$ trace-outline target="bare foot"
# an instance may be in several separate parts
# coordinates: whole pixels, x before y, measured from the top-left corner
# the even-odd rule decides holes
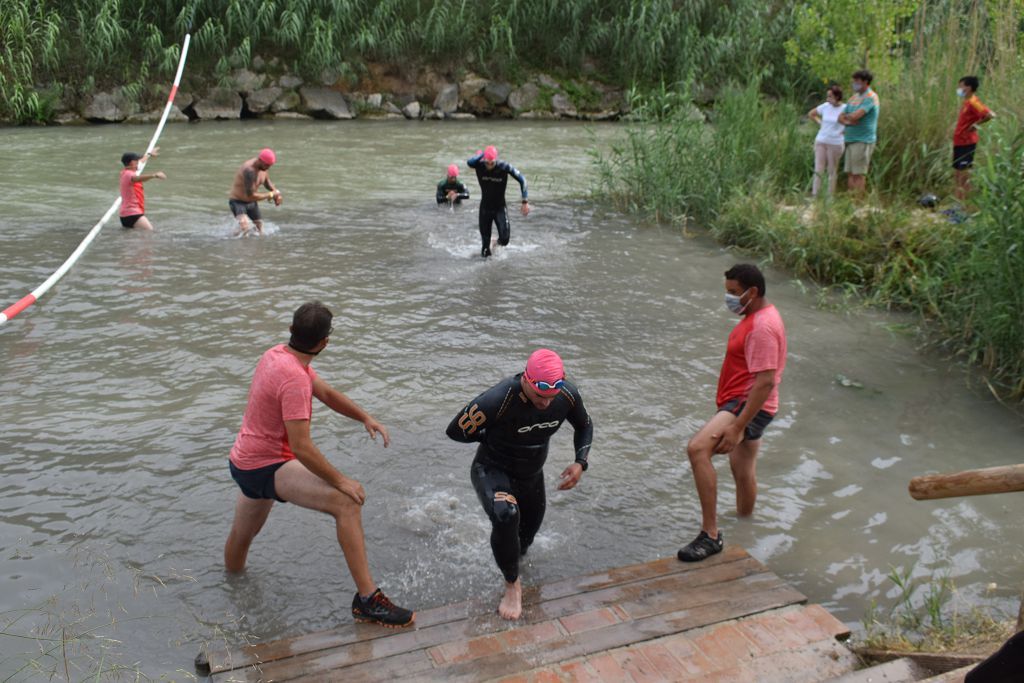
[[[498,606],[498,612],[501,617],[508,620],[516,620],[521,616],[522,610],[522,605],[521,601],[522,597],[521,582],[518,578],[514,583],[506,583],[505,593]]]
[[[493,254],[498,248],[498,240],[494,238],[492,238],[490,245],[490,249]]]

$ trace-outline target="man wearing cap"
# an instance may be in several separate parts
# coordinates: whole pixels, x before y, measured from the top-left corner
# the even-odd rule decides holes
[[[452,206],[459,205],[463,199],[469,199],[469,193],[467,188],[462,182],[458,180],[459,170],[457,164],[450,164],[447,169],[447,175],[446,179],[438,183],[436,193],[436,201],[438,205],[446,203]]]
[[[716,401],[717,411],[689,441],[687,451],[701,507],[702,525],[699,534],[676,554],[684,562],[700,561],[723,550],[724,539],[717,525],[717,475],[711,459],[716,454],[727,455],[736,486],[736,509],[739,517],[748,517],[753,514],[757,495],[756,460],[764,431],[779,408],[779,389],[786,362],[787,345],[785,328],[779,312],[765,297],[765,277],[754,264],[737,264],[725,272],[725,305],[730,312],[742,318],[729,334],[726,351],[719,377]]]
[[[397,627],[413,623],[415,613],[392,604],[371,578],[360,514],[367,495],[361,483],[337,471],[312,441],[310,429],[313,396],[341,415],[362,423],[373,440],[379,433],[386,448],[390,444],[387,429],[343,393],[332,388],[311,368],[311,361],[327,346],[333,315],[320,301],[301,305],[294,313],[288,345],[278,344],[263,354],[255,368],[242,424],[229,456],[229,469],[239,488],[234,519],[224,550],[225,567],[230,573],[243,571],[250,545],[267,520],[275,501],[294,503],[301,507],[323,512],[334,517],[337,538],[357,589],[351,606],[355,619]],[[296,559],[278,558],[277,562]]]
[[[481,189],[481,199],[479,209],[479,228],[482,240],[481,256],[485,258],[490,256],[496,245],[506,246],[510,239],[510,227],[506,207],[505,194],[508,178],[510,174],[521,186],[521,214],[526,217],[529,213],[529,206],[526,180],[518,170],[505,161],[499,161],[497,149],[492,145],[478,152],[466,162],[475,170]],[[491,239],[492,225],[497,225],[498,237],[496,244]]]
[[[141,159],[146,161],[158,155],[159,147],[154,147],[152,151],[142,156],[132,152],[123,153],[121,160],[124,167],[120,175],[119,188],[122,202],[119,211],[120,222],[124,228],[138,228],[152,231],[153,226],[145,215],[145,200],[143,183],[153,179],[166,179],[166,175],[162,172],[144,174],[139,172],[138,167]]]
[[[574,428],[574,461],[562,472],[558,490],[568,490],[576,486],[587,467],[593,432],[593,426],[578,389],[566,380],[561,358],[550,349],[539,349],[530,355],[524,372],[509,377],[470,401],[449,424],[446,435],[459,442],[478,442],[476,456],[471,466],[471,479],[479,500],[492,524],[490,542],[494,558],[505,579],[504,594],[498,606],[499,615],[508,620],[518,619],[522,611],[522,592],[519,574],[519,559],[526,553],[542,523],[546,507],[543,467],[547,457],[549,440],[566,419]]]
[[[257,156],[244,162],[236,173],[229,197],[229,207],[240,224],[235,236],[248,233],[250,229],[249,220],[251,219],[257,234],[262,234],[263,223],[258,203],[263,200],[274,201],[275,205],[280,205],[283,200],[282,193],[272,184],[267,171],[276,161],[276,156],[273,150],[265,147]],[[269,192],[257,192],[260,186],[265,187]]]

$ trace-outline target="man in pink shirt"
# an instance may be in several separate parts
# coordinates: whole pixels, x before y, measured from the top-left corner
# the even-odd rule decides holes
[[[390,441],[387,429],[343,393],[330,387],[309,365],[327,345],[331,330],[332,314],[322,303],[314,302],[301,305],[294,313],[289,344],[278,344],[263,354],[255,369],[242,425],[230,454],[229,468],[239,488],[233,524],[224,548],[225,567],[230,573],[243,571],[250,545],[264,524],[276,500],[327,513],[334,517],[338,540],[357,589],[352,605],[353,616],[359,621],[375,622],[390,626],[404,626],[413,623],[416,614],[391,603],[374,582],[369,569],[361,520],[361,507],[367,497],[361,483],[342,474],[326,458],[311,439],[310,424],[313,396],[334,411],[362,423],[373,440],[379,433],[386,448]]]
[[[152,230],[153,226],[145,215],[145,201],[143,183],[153,179],[166,179],[166,175],[162,172],[143,174],[137,172],[140,160],[146,161],[157,156],[160,147],[155,147],[152,151],[142,156],[132,152],[127,152],[122,155],[122,163],[124,167],[119,178],[119,189],[122,201],[119,211],[119,216],[122,226],[126,228],[136,228]]]
[[[729,335],[726,352],[719,378],[716,402],[718,411],[689,441],[687,451],[702,509],[702,529],[693,541],[678,551],[678,559],[687,562],[699,561],[722,550],[724,544],[722,535],[717,526],[717,474],[711,461],[713,454],[728,454],[737,492],[737,514],[745,518],[753,513],[757,492],[755,459],[758,453],[763,431],[779,409],[778,386],[781,382],[786,360],[786,338],[784,325],[776,308],[765,299],[765,279],[759,268],[750,264],[738,264],[725,272],[725,302],[728,309],[742,318]]]

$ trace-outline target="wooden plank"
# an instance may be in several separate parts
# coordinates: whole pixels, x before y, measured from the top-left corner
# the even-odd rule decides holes
[[[305,675],[339,669],[361,671],[364,664],[370,669],[390,655],[418,650],[423,652],[424,661],[431,662],[439,649],[454,643],[464,647],[469,652],[508,651],[518,631],[552,624],[556,636],[573,639],[560,620],[597,608],[614,606],[614,611],[622,616],[609,622],[636,624],[628,633],[641,635],[644,640],[674,632],[661,630],[661,622],[630,619],[630,612],[646,616],[682,611],[720,602],[725,594],[743,596],[770,592],[785,586],[775,574],[763,572],[750,575],[762,565],[752,562],[743,567],[735,567],[730,575],[721,568],[660,579],[658,586],[632,585],[611,587],[595,592],[601,600],[583,600],[584,596],[571,596],[547,603],[509,629],[508,623],[490,615],[402,634],[378,641],[373,653],[362,648],[365,643],[266,664],[262,666],[263,675],[274,680],[290,680],[298,675]],[[787,586],[787,604],[805,601],[803,595]],[[592,641],[594,637],[592,629],[585,637]],[[252,677],[242,680],[260,680]]]
[[[770,588],[751,585],[744,589],[730,589],[725,600],[715,596],[701,604],[674,612],[659,614],[636,621],[623,622],[581,634],[567,635],[520,650],[508,650],[428,670],[417,669],[416,680],[431,681],[478,681],[499,677],[646,641],[679,632],[801,602],[805,596],[780,582]],[[383,662],[373,661],[334,671],[335,679],[342,677],[346,680],[382,680],[373,676]],[[285,679],[303,683],[326,679],[327,671],[321,670],[314,674]]]
[[[583,576],[572,577],[541,586],[524,588],[524,609],[528,610],[530,605],[547,600],[646,580],[652,578],[699,571],[739,561],[757,562],[740,546],[726,546],[723,552],[700,563],[683,563],[673,557],[611,569]],[[392,637],[395,631],[368,624],[346,624],[335,629],[257,644],[211,650],[207,655],[211,674],[245,667],[258,663],[265,663],[374,639]],[[481,600],[469,600],[417,612],[416,630],[491,612],[494,606]]]
[[[629,607],[645,615],[657,611],[659,603],[665,612],[694,600],[694,595],[709,600],[715,599],[717,585],[733,581],[744,581],[753,575],[774,585],[782,581],[773,574],[762,572],[764,566],[749,556],[741,561],[706,566],[700,571],[686,571],[642,582],[614,585],[587,593],[570,595],[526,608],[523,616],[513,627],[491,611],[466,619],[400,632],[373,641],[354,643],[263,664],[261,671],[276,679],[287,680],[294,670],[312,672],[324,670],[320,666],[351,666],[364,662],[453,642],[466,641],[514,631],[515,629],[616,605],[626,619],[630,618],[625,612]],[[242,680],[260,680],[255,677]]]

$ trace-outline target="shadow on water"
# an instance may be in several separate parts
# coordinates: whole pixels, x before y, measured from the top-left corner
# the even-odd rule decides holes
[[[0,454],[0,611],[7,615],[54,598],[53,615],[118,614],[117,651],[151,675],[187,669],[200,642],[277,638],[346,623],[353,589],[327,519],[279,504],[252,550],[247,575],[227,580],[220,554],[236,494],[225,460],[240,421],[253,366],[266,347],[283,340],[295,305],[317,297],[334,309],[336,334],[314,367],[388,425],[394,442],[386,451],[355,424],[315,408],[313,436],[339,469],[362,481],[370,494],[363,515],[374,574],[389,594],[420,609],[468,598],[492,599],[500,583],[488,550],[488,527],[468,480],[473,448],[446,440],[443,429],[464,401],[520,367],[531,349],[547,344],[561,352],[596,422],[593,464],[577,491],[555,492],[555,478],[571,457],[571,432],[559,432],[552,446],[547,519],[523,573],[529,584],[669,555],[696,533],[699,510],[685,453],[685,441],[709,416],[731,318],[721,302],[721,273],[739,258],[711,242],[597,210],[581,197],[589,186],[587,145],[607,144],[617,129],[559,124],[356,123],[332,125],[251,123],[168,127],[159,166],[169,180],[146,184],[153,235],[107,227],[76,267],[43,301],[0,330]],[[948,570],[963,592],[1011,610],[1022,578],[1014,498],[996,496],[925,503],[910,500],[905,485],[915,474],[1013,462],[1019,455],[1021,422],[972,390],[946,360],[917,352],[913,339],[893,331],[903,320],[866,311],[824,311],[782,273],[769,271],[769,297],[779,306],[790,332],[790,353],[780,414],[767,433],[759,465],[760,500],[754,520],[737,521],[729,469],[720,463],[720,508],[727,542],[742,545],[809,596],[853,624],[871,599],[895,599],[885,578],[892,566]],[[141,147],[149,131],[124,126],[81,130],[6,130],[0,176],[17,191],[5,208],[0,289],[11,300],[40,283],[66,256],[112,200],[122,148]],[[432,206],[433,189],[446,167],[492,141],[528,177],[534,210],[528,218],[512,214],[512,244],[489,260],[479,258],[475,179],[462,167],[474,198],[454,212]],[[269,235],[236,241],[225,201],[230,178],[255,139],[272,140],[280,161],[271,174],[286,195],[284,206],[265,208]],[[56,146],[93,160],[66,191],[53,191],[64,161],[47,152]],[[6,671],[24,643],[0,637],[0,670]],[[75,562],[86,549],[104,562]],[[1001,588],[983,598],[989,581]]]

